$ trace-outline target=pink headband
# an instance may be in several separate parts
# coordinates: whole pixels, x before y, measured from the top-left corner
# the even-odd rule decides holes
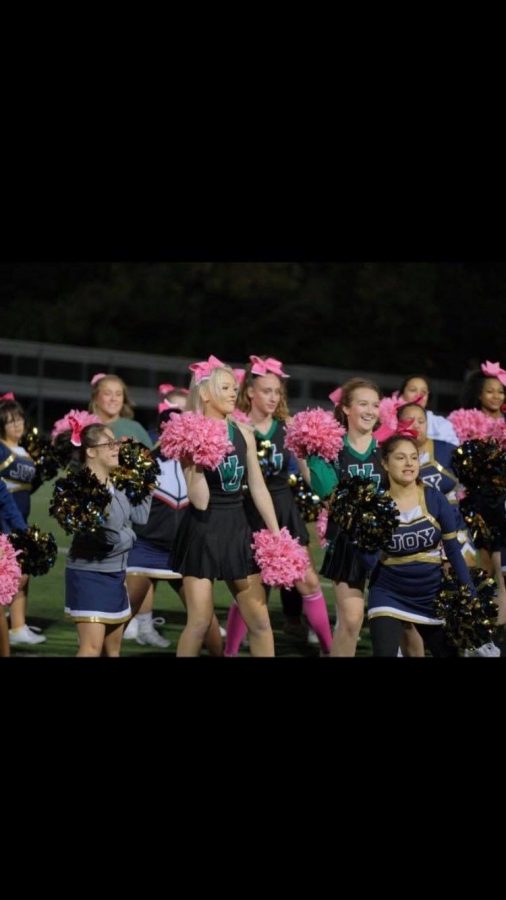
[[[274,374],[282,378],[289,378],[290,376],[283,371],[281,362],[273,358],[268,358],[264,360],[257,356],[251,354],[250,361],[252,363],[251,370],[252,374],[261,376],[270,373]]]
[[[210,355],[207,361],[198,362],[190,365],[189,369],[194,375],[196,384],[199,384],[202,380],[207,379],[211,376],[212,371],[217,368],[223,368],[225,364],[220,361],[219,359],[212,355]]]
[[[3,395],[0,396],[0,401],[5,401],[10,400],[15,401],[15,396],[13,392],[8,392]]]
[[[500,384],[506,385],[506,371],[500,367],[499,362],[493,363],[487,360],[485,364],[481,364],[481,369],[484,374],[489,377],[494,377],[498,379],[502,383]]]
[[[342,394],[342,388],[338,386],[333,392],[328,395],[329,399],[333,402],[335,406],[338,406],[341,400]]]
[[[107,373],[97,373],[92,377],[90,382],[91,386],[93,386],[100,380],[105,377],[107,377]]]

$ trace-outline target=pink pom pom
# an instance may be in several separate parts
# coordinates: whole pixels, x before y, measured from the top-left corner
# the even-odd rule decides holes
[[[300,545],[299,540],[292,537],[287,528],[283,527],[278,534],[274,534],[267,529],[263,529],[254,533],[252,545],[255,559],[261,570],[261,578],[264,583],[277,587],[291,588],[296,581],[302,580],[305,576],[309,562],[306,550]]]
[[[328,542],[325,536],[327,531],[328,519],[328,511],[326,507],[322,507],[318,515],[316,522],[316,530],[319,540],[320,545],[323,549],[326,547]]]
[[[234,409],[231,415],[232,419],[242,424],[251,426],[252,424],[251,420],[247,414],[242,411],[238,409]]]
[[[291,423],[286,429],[285,446],[294,453],[297,457],[302,458],[315,454],[330,462],[334,460],[342,448],[345,429],[337,422],[332,413],[318,407],[295,414]]]
[[[85,427],[92,424],[101,424],[100,419],[95,415],[83,410],[70,410],[65,416],[54,423],[51,438],[53,441],[59,434],[72,430],[76,421],[78,422],[81,430]]]
[[[465,409],[461,408],[450,413],[448,419],[453,426],[459,440],[462,443],[468,440],[482,440],[497,439],[502,446],[506,443],[506,427],[504,421],[496,419],[483,413],[477,409]]]
[[[21,551],[15,551],[12,545],[8,539],[7,535],[0,534],[0,605],[9,605],[19,588],[19,582],[22,574],[20,566],[16,558]]]
[[[385,425],[392,429],[393,433],[397,428],[397,410],[404,405],[406,405],[404,400],[400,399],[396,396],[392,395],[391,397],[385,397],[381,399],[379,407],[379,417],[380,423]]]
[[[186,412],[181,414],[171,413],[168,421],[162,425],[160,443],[162,454],[170,459],[181,459],[188,458],[195,464],[210,469],[216,469],[225,458],[234,448],[228,437],[227,421],[206,417],[202,413]]]

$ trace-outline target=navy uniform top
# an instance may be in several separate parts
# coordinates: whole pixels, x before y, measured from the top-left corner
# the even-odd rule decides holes
[[[35,463],[24,448],[20,447],[12,448],[0,440],[0,475],[8,490],[12,495],[23,517],[27,520],[30,510],[30,493],[37,489],[41,482]]]
[[[475,589],[467,567],[461,553],[457,538],[454,511],[442,493],[435,488],[420,485],[418,489],[419,504],[411,510],[400,514],[400,520],[385,550],[376,556],[378,562],[371,576],[368,602],[369,618],[386,615],[402,618],[408,621],[441,624],[441,620],[435,616],[433,605],[441,580],[441,542],[460,583],[469,586],[474,596]]]
[[[455,448],[452,444],[442,441],[429,439],[427,443],[427,450],[420,454],[420,479],[426,485],[436,488],[444,494],[452,505],[457,505],[456,489],[458,485],[458,478],[452,466],[452,455]]]
[[[0,479],[0,533],[9,533],[13,530],[25,531],[28,527],[17,506],[2,479]]]

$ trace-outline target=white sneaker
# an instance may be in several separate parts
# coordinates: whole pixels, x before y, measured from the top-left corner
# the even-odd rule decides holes
[[[318,637],[314,631],[310,628],[308,630],[307,641],[308,645],[318,646],[320,642],[319,641]]]
[[[219,628],[220,634],[222,638],[226,638],[226,634],[227,634],[226,630],[222,627],[220,626]]]
[[[492,642],[489,642],[484,644],[475,650],[474,655],[478,657],[500,657],[501,653],[500,648]]]
[[[133,617],[129,622],[123,634],[123,640],[133,640],[137,639],[139,631],[139,626],[137,617]]]
[[[29,627],[26,624],[20,628],[13,630],[9,630],[9,644],[13,646],[21,644],[38,644],[46,641],[48,639],[40,633],[41,629],[35,626]]]
[[[165,619],[161,617],[153,618],[148,624],[143,623],[139,623],[138,630],[138,635],[136,640],[139,645],[149,645],[165,649],[170,646],[171,641],[165,638],[155,629],[154,625],[161,625],[165,624]]]

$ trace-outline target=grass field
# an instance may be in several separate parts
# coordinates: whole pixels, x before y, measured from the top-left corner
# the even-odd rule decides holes
[[[10,654],[14,657],[41,657],[74,656],[77,650],[77,631],[74,624],[64,620],[64,578],[65,554],[72,540],[47,513],[53,482],[44,484],[33,496],[30,522],[54,534],[59,548],[59,554],[54,568],[45,576],[32,577],[30,581],[27,623],[40,627],[47,639],[46,643],[32,646],[13,647]],[[132,657],[175,655],[177,642],[185,622],[185,613],[178,597],[168,584],[161,582],[156,589],[154,615],[163,617],[167,623],[158,630],[172,642],[167,650],[138,645],[135,641],[124,641],[122,647],[122,657]],[[308,645],[284,634],[282,630],[283,618],[278,591],[271,591],[269,606],[274,633],[276,655],[280,657],[319,657],[318,647]],[[225,626],[231,598],[227,588],[222,582],[215,582],[215,607],[221,625]],[[371,652],[368,628],[364,626],[356,655],[369,656]],[[331,582],[323,581],[322,585],[327,602],[331,623],[335,618]],[[323,554],[316,539],[314,525],[310,524],[311,548],[318,568]],[[245,649],[240,655],[250,655]]]

